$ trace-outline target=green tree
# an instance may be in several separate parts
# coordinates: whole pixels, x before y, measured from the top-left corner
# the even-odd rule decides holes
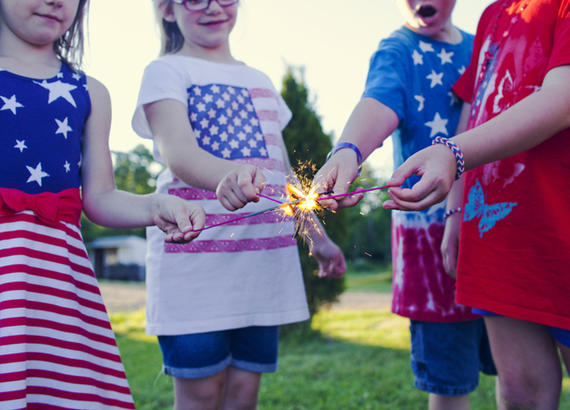
[[[303,182],[312,180],[315,170],[322,166],[326,160],[326,156],[332,147],[331,136],[326,134],[323,130],[318,116],[308,99],[309,93],[304,81],[301,70],[296,70],[290,67],[284,77],[282,95],[286,103],[293,113],[293,117],[283,132],[284,139],[292,166],[299,179]],[[314,258],[310,257],[307,245],[304,241],[299,241],[299,249],[305,285],[311,314],[315,313],[322,304],[333,302],[344,289],[344,279],[318,279],[318,265]],[[320,219],[329,235],[342,249],[346,249],[346,221],[345,214],[341,212],[335,214],[326,211],[320,213]]]
[[[156,178],[162,167],[157,163],[153,159],[152,153],[143,145],[138,145],[130,151],[126,152],[113,152],[115,182],[118,189],[138,194],[147,194],[155,191]],[[82,225],[81,231],[85,241],[88,242],[102,236],[127,235],[134,235],[145,237],[145,228],[121,229],[106,228],[95,224],[82,215],[81,225]]]

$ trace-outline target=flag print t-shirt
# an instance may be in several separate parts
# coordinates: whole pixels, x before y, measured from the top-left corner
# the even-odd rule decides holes
[[[308,319],[308,312],[296,241],[294,237],[294,221],[280,212],[269,212],[203,231],[197,239],[185,244],[164,243],[164,233],[155,228],[148,228],[147,287],[147,331],[151,334],[180,334],[204,332],[256,325],[278,325]],[[191,57],[168,55],[153,61],[145,69],[136,110],[133,119],[133,128],[143,138],[153,138],[143,108],[145,104],[166,99],[178,100],[186,107],[193,134],[188,138],[196,138],[199,148],[218,158],[256,166],[262,169],[267,180],[263,193],[278,199],[284,199],[288,164],[281,132],[291,117],[291,112],[266,75],[244,64],[222,64]],[[192,201],[205,209],[207,215],[206,226],[212,225],[267,208],[275,203],[263,199],[234,212],[227,211],[217,199],[215,192],[187,185],[167,169],[158,177],[157,192],[168,193]],[[155,157],[161,162],[160,152],[154,149]]]

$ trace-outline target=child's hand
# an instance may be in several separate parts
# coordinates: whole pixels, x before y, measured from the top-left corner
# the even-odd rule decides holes
[[[387,209],[394,209],[412,211],[425,209],[445,199],[454,181],[457,165],[453,153],[445,146],[438,144],[419,151],[407,159],[393,174],[388,184],[392,187],[387,191],[391,199],[384,202],[383,207]],[[400,188],[406,179],[414,174],[422,178],[411,188]]]
[[[241,165],[223,177],[216,189],[216,194],[218,199],[225,208],[231,211],[242,208],[249,202],[258,202],[259,198],[257,194],[262,191],[265,183],[265,177],[259,168],[249,165]]]
[[[346,271],[346,265],[343,253],[339,247],[333,242],[329,240],[316,242],[312,244],[311,252],[319,264],[319,278],[340,278]]]
[[[336,152],[323,166],[316,174],[313,181],[313,189],[319,193],[328,192],[333,190],[335,194],[343,194],[347,192],[351,184],[358,175],[358,164],[356,156],[352,150],[347,149],[343,149]],[[334,211],[340,208],[354,206],[363,198],[363,193],[348,196],[338,200],[331,199],[319,202],[321,206]]]
[[[460,220],[460,214],[458,213],[450,216],[446,222],[441,245],[441,250],[443,266],[447,274],[456,280],[457,261],[459,244]]]
[[[169,195],[157,195],[157,205],[156,209],[153,213],[153,220],[156,226],[166,233],[165,242],[186,242],[190,241],[199,235],[199,229],[203,228],[205,223],[205,213],[202,207],[196,205],[177,197]]]

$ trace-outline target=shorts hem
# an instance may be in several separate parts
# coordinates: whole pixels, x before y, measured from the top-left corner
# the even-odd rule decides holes
[[[468,395],[474,391],[477,387],[477,385],[472,385],[460,387],[448,387],[419,381],[415,380],[414,383],[414,387],[425,392],[445,396],[459,396]]]
[[[277,362],[273,363],[258,363],[241,360],[234,359],[231,363],[231,367],[232,366],[239,369],[256,373],[273,373],[277,371],[278,364]]]
[[[230,355],[223,360],[213,365],[196,368],[180,368],[164,365],[163,366],[163,372],[167,375],[178,378],[186,379],[190,379],[201,378],[211,376],[216,374],[220,372],[230,365],[232,360]]]

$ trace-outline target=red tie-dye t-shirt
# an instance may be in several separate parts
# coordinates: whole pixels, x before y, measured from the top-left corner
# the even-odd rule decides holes
[[[512,157],[477,168],[464,175],[464,210],[461,232],[456,300],[460,303],[519,319],[570,329],[570,215],[568,211],[570,202],[570,130],[566,129],[532,149]],[[570,64],[570,0],[512,0],[497,2],[488,7],[481,18],[476,36],[472,62],[453,89],[463,99],[472,105],[468,128],[473,128],[493,118],[528,96],[540,90],[545,76],[550,69]]]

